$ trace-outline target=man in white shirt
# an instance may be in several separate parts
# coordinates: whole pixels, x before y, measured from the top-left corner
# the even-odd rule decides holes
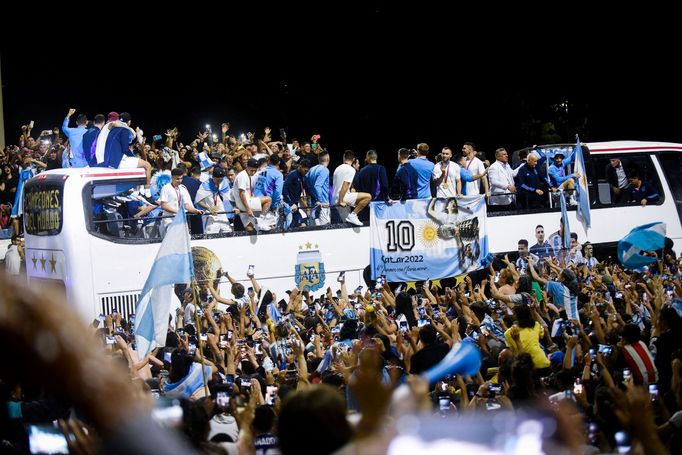
[[[437,189],[436,197],[440,198],[449,198],[461,196],[461,188],[460,167],[454,162],[450,161],[453,154],[450,147],[443,147],[441,154],[441,162],[433,164],[432,179]]]
[[[161,224],[159,230],[162,236],[164,236],[167,228],[172,221],[171,215],[177,214],[181,202],[187,213],[203,215],[203,211],[195,208],[191,198],[185,186],[181,184],[183,178],[185,174],[184,170],[179,168],[174,168],[171,172],[171,182],[163,186],[160,193],[159,202],[165,217],[161,219]]]
[[[230,185],[225,177],[226,173],[224,169],[218,165],[213,168],[211,179],[201,184],[197,192],[195,199],[196,204],[209,212],[205,218],[204,232],[207,234],[213,234],[232,231],[223,202],[230,190]]]
[[[516,190],[514,183],[513,171],[511,167],[508,163],[508,152],[503,148],[498,148],[495,154],[496,160],[488,169],[488,175],[490,186],[490,192],[492,195],[489,199],[489,205],[507,208],[513,208]]]
[[[271,196],[254,196],[254,187],[256,180],[255,175],[258,168],[258,162],[253,159],[249,159],[245,169],[238,174],[236,178],[230,194],[230,199],[235,201],[235,205],[240,211],[246,213],[239,213],[242,223],[247,231],[251,232],[257,229],[261,231],[269,231],[273,223],[273,219],[262,216],[263,213],[268,213],[272,200]],[[256,218],[255,212],[260,215]]]
[[[476,156],[475,146],[472,142],[467,142],[463,145],[462,154],[466,157],[465,168],[473,175],[484,174],[486,169],[482,161]],[[466,183],[466,188],[465,195],[473,195],[480,194],[480,185],[479,180],[474,180],[474,181]],[[484,192],[486,196],[490,196],[489,186],[487,177],[484,176],[480,179],[483,183]]]
[[[19,239],[16,235],[12,237],[12,242],[7,251],[4,258],[5,266],[5,270],[8,275],[19,275],[21,268],[22,252],[20,249],[20,243]]]
[[[345,219],[346,222],[359,226],[363,226],[357,215],[371,200],[371,195],[366,193],[351,191],[352,183],[356,172],[355,168],[351,165],[355,159],[355,155],[352,151],[348,150],[344,153],[344,163],[336,168],[333,177],[333,192],[332,203],[343,207],[348,206],[355,208]]]

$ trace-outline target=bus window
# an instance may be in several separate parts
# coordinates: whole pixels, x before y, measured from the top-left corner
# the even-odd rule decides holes
[[[682,219],[682,155],[678,152],[661,153],[658,158],[673,196],[678,213],[678,214]]]
[[[52,236],[60,233],[63,225],[63,197],[64,183],[65,179],[61,176],[53,175],[45,175],[41,177],[30,181],[26,185],[24,199],[24,227],[26,232],[31,235],[40,236]]]
[[[592,155],[592,160],[597,176],[597,199],[600,205],[606,205],[606,206],[630,204],[630,183],[627,181],[627,187],[618,189],[620,194],[613,191],[612,187],[619,184],[618,180],[619,176],[614,167],[621,163],[624,169],[626,178],[636,172],[639,173],[644,183],[652,185],[657,191],[660,196],[657,205],[663,204],[663,194],[661,190],[662,186],[649,155],[628,155],[621,158],[613,156],[606,157],[596,156]],[[621,187],[624,182],[620,182]]]
[[[144,232],[145,220],[132,219],[142,206],[150,204],[139,191],[140,181],[110,182],[94,182],[86,188],[86,193],[90,199],[90,208],[86,208],[92,221],[90,230],[95,234],[112,239],[117,238],[151,238]]]

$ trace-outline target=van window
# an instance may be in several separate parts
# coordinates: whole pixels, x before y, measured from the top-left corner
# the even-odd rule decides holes
[[[592,155],[592,161],[597,177],[597,199],[600,205],[605,206],[636,204],[630,201],[631,197],[630,184],[627,178],[635,173],[639,173],[645,185],[649,185],[658,192],[659,198],[656,204],[661,204],[663,200],[663,194],[660,180],[649,155],[629,155],[621,157],[612,156],[603,157]],[[616,170],[616,166],[620,163],[625,173],[625,181],[621,181],[622,176]]]

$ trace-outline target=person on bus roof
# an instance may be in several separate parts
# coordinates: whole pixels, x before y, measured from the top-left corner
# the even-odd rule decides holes
[[[195,208],[185,186],[181,184],[184,173],[183,169],[176,168],[171,171],[171,182],[165,185],[161,190],[159,201],[165,217],[161,221],[160,233],[163,237],[168,226],[172,221],[172,215],[176,214],[181,203],[186,211],[189,213],[203,215],[203,211]]]
[[[548,175],[553,187],[566,190],[569,192],[570,196],[569,201],[570,205],[575,206],[578,204],[574,193],[576,179],[580,178],[580,173],[574,173],[570,174],[567,166],[573,161],[574,153],[566,159],[562,153],[555,153],[553,164],[549,166]]]

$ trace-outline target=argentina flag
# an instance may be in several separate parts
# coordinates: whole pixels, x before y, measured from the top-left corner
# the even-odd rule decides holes
[[[189,283],[194,279],[194,274],[189,232],[187,227],[185,211],[179,210],[172,222],[168,227],[139,299],[136,305],[136,318],[134,331],[138,353],[141,358],[150,352],[157,346],[164,346],[167,332],[173,286],[177,283]]]
[[[561,221],[563,225],[563,231],[562,244],[564,249],[569,249],[570,247],[571,233],[567,211],[566,203],[563,192],[562,192],[560,196],[560,203],[562,216]]]
[[[640,269],[646,265],[656,262],[657,258],[654,256],[649,256],[641,254],[644,251],[653,251],[662,249],[664,246],[666,231],[666,225],[661,222],[656,222],[636,227],[618,243],[618,257],[623,266],[630,269]]]
[[[582,151],[581,143],[579,138],[576,134],[576,145],[574,149],[574,172],[580,174],[580,177],[578,178],[576,187],[578,203],[577,210],[577,218],[582,224],[585,230],[591,227],[590,202],[589,197],[587,176]]]

